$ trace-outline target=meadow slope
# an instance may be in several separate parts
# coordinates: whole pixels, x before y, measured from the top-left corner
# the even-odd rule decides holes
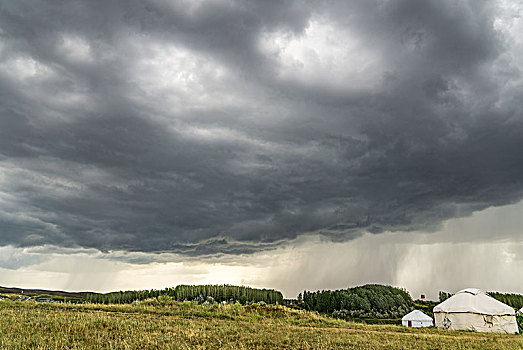
[[[291,310],[283,307],[265,307],[215,304],[206,306],[196,305],[190,302],[176,302],[166,297],[159,300],[148,300],[128,305],[70,304],[22,302],[5,300],[0,302],[0,349],[69,349],[74,348],[97,349],[133,349],[140,348],[163,349],[242,349],[265,348],[330,349],[334,348],[375,349],[523,349],[523,336],[483,334],[468,332],[455,332],[432,329],[407,329],[399,326],[385,325],[368,325],[337,320],[302,311]]]

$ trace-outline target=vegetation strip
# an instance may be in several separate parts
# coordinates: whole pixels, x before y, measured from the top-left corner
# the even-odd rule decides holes
[[[114,349],[154,348],[158,349],[225,348],[233,349],[252,348],[336,348],[373,349],[377,348],[400,349],[444,348],[449,349],[523,349],[523,336],[455,332],[436,329],[411,329],[394,325],[366,325],[322,316],[314,312],[293,309],[283,306],[269,306],[230,304],[225,305],[216,303],[200,305],[194,302],[179,302],[171,298],[161,297],[122,305],[84,304],[80,305],[35,303],[31,301],[1,301],[0,306],[0,326],[2,333],[0,348],[67,349],[71,348]]]

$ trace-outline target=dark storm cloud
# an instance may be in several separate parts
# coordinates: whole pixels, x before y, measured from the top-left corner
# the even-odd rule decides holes
[[[225,1],[176,2],[146,1],[48,1],[44,2],[6,1],[0,4],[0,244],[22,246],[51,245],[148,252],[166,251],[197,256],[216,253],[249,253],[274,247],[301,234],[319,232],[333,240],[348,240],[366,231],[433,229],[447,218],[467,215],[476,210],[516,202],[523,196],[523,122],[521,101],[520,57],[511,54],[510,37],[494,26],[497,4],[489,1],[362,1],[319,2]],[[341,83],[336,75],[318,73],[308,63],[321,61],[323,42],[342,41],[347,34],[359,43],[352,56],[341,67]],[[282,40],[288,47],[311,34],[315,22],[330,28],[332,37],[313,39],[304,62],[289,61],[282,50],[263,47]],[[367,73],[354,66],[360,52],[368,52],[376,63]]]

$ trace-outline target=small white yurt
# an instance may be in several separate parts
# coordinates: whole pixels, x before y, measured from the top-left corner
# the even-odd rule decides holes
[[[518,333],[518,328],[515,316],[515,310],[511,307],[487,295],[485,291],[479,289],[469,288],[460,291],[443,302],[434,307],[433,311],[436,327],[454,330],[473,330],[481,332],[507,333],[511,334]]]
[[[408,327],[417,327],[415,328],[424,327],[428,327],[433,326],[433,319],[429,316],[418,310],[414,310],[406,315],[402,318],[402,325]]]

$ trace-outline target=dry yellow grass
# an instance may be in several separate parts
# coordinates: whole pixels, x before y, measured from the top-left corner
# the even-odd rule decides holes
[[[39,304],[31,302],[0,301],[0,349],[223,349],[289,348],[302,349],[331,349],[335,348],[372,349],[523,349],[523,336],[483,334],[468,332],[453,332],[434,329],[407,329],[399,326],[381,325],[368,325],[331,319],[306,312],[299,312],[281,307],[269,308],[243,307],[236,305],[198,306],[188,302],[180,303],[165,299],[159,301],[149,301],[128,305],[95,305]]]

